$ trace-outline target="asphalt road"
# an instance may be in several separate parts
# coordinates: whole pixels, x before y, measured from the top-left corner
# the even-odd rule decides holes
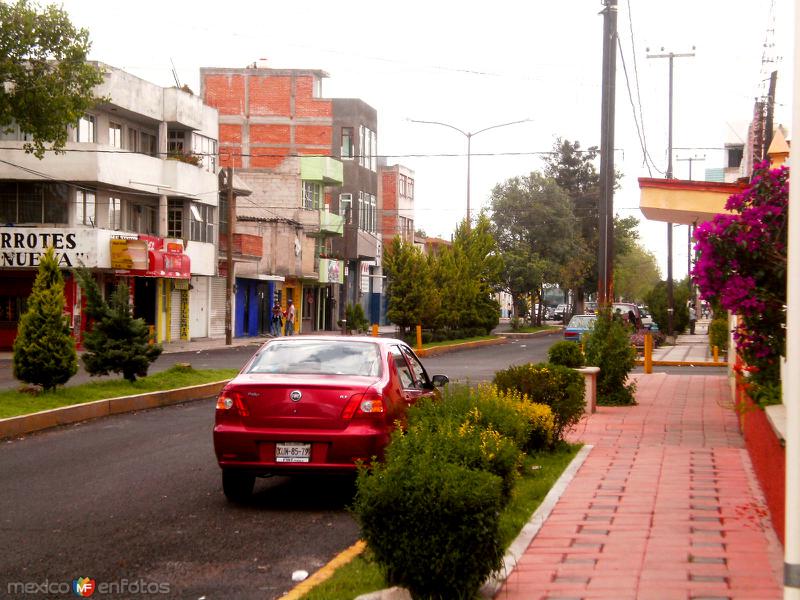
[[[77,577],[90,577],[101,583],[167,586],[168,593],[149,597],[275,599],[293,587],[290,574],[299,568],[312,573],[358,539],[358,527],[347,511],[354,489],[351,481],[333,480],[316,481],[279,478],[258,481],[253,500],[245,506],[230,505],[223,497],[211,439],[213,404],[209,400],[100,419],[0,443],[0,596],[16,597],[8,586],[14,582],[67,584]],[[547,348],[561,337],[546,336],[430,357],[423,361],[431,374],[447,374],[453,381],[489,381],[495,371],[509,365],[546,360]],[[256,348],[242,347],[161,356],[152,370],[161,370],[176,362],[190,362],[197,368],[240,367]],[[146,597],[131,592],[97,597]],[[69,597],[69,593],[41,597]]]

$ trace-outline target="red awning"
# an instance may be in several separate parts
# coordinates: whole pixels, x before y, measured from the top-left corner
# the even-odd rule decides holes
[[[167,252],[158,250],[148,251],[149,263],[149,268],[144,274],[145,276],[166,278],[187,279],[191,278],[190,258],[187,254],[172,252]]]

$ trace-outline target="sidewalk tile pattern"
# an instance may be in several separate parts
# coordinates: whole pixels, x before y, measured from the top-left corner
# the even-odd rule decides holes
[[[637,375],[637,407],[598,407],[598,412],[581,422],[571,439],[595,445],[592,451],[495,598],[499,600],[591,600],[595,599],[636,600],[776,600],[782,597],[782,549],[773,530],[732,410],[727,378],[720,375]]]

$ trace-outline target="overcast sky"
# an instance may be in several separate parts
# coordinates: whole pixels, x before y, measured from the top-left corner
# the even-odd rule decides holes
[[[171,60],[181,83],[199,92],[199,67],[243,67],[262,58],[272,67],[324,69],[330,76],[323,84],[323,96],[360,98],[378,110],[378,153],[416,171],[416,226],[430,235],[448,238],[466,211],[466,138],[447,127],[410,123],[408,119],[440,121],[471,133],[504,122],[529,119],[533,121],[481,133],[472,139],[472,210],[486,203],[495,184],[541,168],[540,153],[550,151],[557,137],[580,141],[582,148],[600,144],[602,21],[600,0],[434,1],[379,2],[362,0],[285,2],[230,0],[226,2],[63,0],[63,5],[76,25],[89,29],[92,46],[91,57],[163,86],[174,85]],[[623,55],[617,54],[615,164],[625,177],[613,200],[617,214],[639,218],[643,244],[656,254],[662,273],[666,273],[666,224],[646,222],[639,209],[638,176],[662,177],[666,166],[668,95],[668,60],[646,58],[649,52],[695,53],[695,57],[675,59],[673,146],[679,148],[674,155],[675,177],[688,178],[688,162],[677,159],[695,157],[706,159],[692,162],[693,179],[702,179],[705,168],[722,167],[721,146],[744,136],[756,96],[764,94],[763,80],[770,70],[779,70],[776,122],[787,124],[791,112],[792,0],[619,0],[618,26]],[[648,171],[644,164],[623,68],[623,57],[637,111],[640,102],[647,148],[657,170]],[[675,229],[674,274],[677,279],[686,275],[686,226]],[[784,59],[762,66],[767,38],[775,43],[765,56]]]

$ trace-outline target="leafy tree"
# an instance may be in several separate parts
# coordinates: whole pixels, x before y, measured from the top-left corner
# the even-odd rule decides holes
[[[622,321],[612,317],[609,310],[600,312],[594,326],[586,337],[585,354],[587,364],[600,367],[598,378],[598,404],[607,405],[635,405],[635,382],[629,380],[629,374],[635,366],[636,350],[631,346],[629,330]]]
[[[668,312],[667,281],[660,281],[646,297],[647,304],[653,319],[659,326],[660,331],[668,334]],[[680,282],[673,282],[673,331],[680,333],[688,326],[688,311],[687,304],[690,297],[690,286],[688,278]]]
[[[63,148],[67,140],[67,126],[75,123],[97,100],[93,94],[93,88],[104,80],[101,68],[85,61],[90,47],[88,31],[74,27],[63,9],[51,5],[41,9],[27,0],[18,0],[14,3],[0,2],[0,83],[0,130],[12,131],[16,122],[20,129],[31,136],[31,141],[24,145],[24,150],[42,159],[48,142],[56,152]]]
[[[20,320],[18,334],[13,345],[13,374],[18,380],[41,386],[46,392],[65,383],[76,373],[78,368],[75,341],[71,334],[64,312],[65,303],[64,282],[51,246],[42,257],[38,271],[28,303],[28,308]]]
[[[570,198],[557,184],[555,180],[534,172],[528,176],[512,178],[494,188],[491,199],[492,218],[498,247],[505,260],[507,267],[504,273],[504,284],[518,306],[520,298],[533,293],[535,303],[542,304],[543,284],[557,282],[563,285],[565,280],[572,278],[572,272],[578,264],[585,264],[587,252],[579,235],[578,224],[573,214]]]
[[[652,253],[644,248],[638,243],[634,243],[629,252],[617,257],[614,275],[614,292],[617,297],[640,302],[644,302],[647,295],[661,279],[656,259]]]
[[[137,376],[146,376],[149,366],[162,352],[162,347],[157,344],[150,344],[148,327],[143,319],[134,319],[132,316],[127,285],[123,283],[119,284],[108,302],[102,298],[98,286],[88,269],[82,268],[75,271],[81,286],[85,292],[87,300],[86,313],[90,320],[84,339],[86,351],[82,357],[87,371],[92,375],[106,375],[111,372],[121,373],[126,380],[133,382]]]
[[[432,284],[429,261],[418,248],[396,236],[385,250],[383,261],[383,269],[387,279],[386,293],[387,297],[387,318],[405,331],[407,328],[426,322],[438,313],[438,296]]]

